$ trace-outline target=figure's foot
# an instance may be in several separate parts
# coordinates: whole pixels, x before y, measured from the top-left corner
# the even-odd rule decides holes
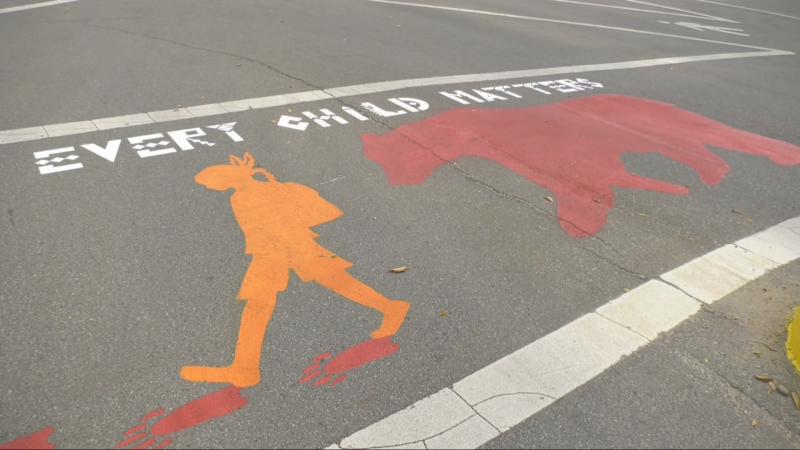
[[[373,332],[370,336],[374,339],[379,339],[396,334],[403,322],[410,307],[410,303],[405,301],[398,300],[396,301],[392,301],[389,307],[383,313],[383,320],[380,328]]]
[[[229,383],[240,388],[253,386],[260,382],[260,373],[258,368],[246,368],[234,365],[223,367],[189,366],[184,366],[181,371],[181,377],[188,381],[199,382],[222,383]]]
[[[312,360],[312,364],[303,371],[303,377],[300,381],[301,384],[313,380],[315,386],[326,384],[333,386],[343,381],[347,375],[343,373],[374,361],[389,356],[399,349],[399,345],[392,343],[389,336],[379,339],[371,339],[349,348],[333,358],[330,352],[319,355]]]

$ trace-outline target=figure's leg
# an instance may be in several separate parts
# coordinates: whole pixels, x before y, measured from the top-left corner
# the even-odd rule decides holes
[[[410,303],[398,300],[394,301],[388,299],[343,270],[314,274],[314,280],[323,286],[361,305],[377,310],[383,314],[383,320],[381,326],[370,335],[374,340],[393,335],[397,332],[404,320],[407,312],[410,307]]]
[[[288,278],[288,270],[284,267],[277,267],[269,261],[261,261],[254,259],[244,279],[239,297],[247,300],[242,315],[238,339],[233,363],[228,367],[185,366],[181,372],[181,377],[190,381],[201,382],[227,382],[239,387],[253,386],[260,381],[260,362],[265,332],[275,306],[277,293],[285,289]]]

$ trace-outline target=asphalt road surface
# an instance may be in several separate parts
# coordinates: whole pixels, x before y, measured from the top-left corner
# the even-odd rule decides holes
[[[800,391],[800,378],[782,352],[785,314],[800,302],[797,218],[800,212],[800,2],[789,0],[563,0],[329,0],[144,0],[0,1],[0,288],[0,442],[60,448],[161,447],[181,448],[466,447],[800,447],[800,410],[752,376],[766,371],[792,390]],[[772,271],[709,300],[691,289],[704,275],[686,280],[661,276],[719,248],[756,253],[748,262]],[[679,293],[681,301],[637,312],[664,326],[659,338],[602,312],[602,307],[646,284]],[[764,230],[777,230],[776,258],[741,240]],[[527,347],[543,356],[521,362],[507,356]],[[513,387],[534,372],[545,388]]]

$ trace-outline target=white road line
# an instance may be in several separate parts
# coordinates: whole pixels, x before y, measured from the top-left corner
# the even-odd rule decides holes
[[[110,129],[245,111],[276,106],[312,102],[320,100],[383,92],[405,88],[518,78],[584,72],[624,69],[704,61],[765,56],[794,55],[793,52],[715,40],[601,25],[466,9],[386,0],[365,0],[373,2],[489,15],[637,33],[717,44],[763,51],[642,60],[617,63],[574,66],[454,76],[446,76],[373,83],[257,98],[214,104],[199,105],[177,110],[160,111],[109,118],[96,119],[91,121],[98,131]],[[0,131],[0,145],[79,133],[92,132],[91,127],[71,127],[73,123],[59,124]],[[50,129],[58,129],[57,134],[48,134]],[[78,0],[58,0],[49,4]]]
[[[769,14],[778,16],[785,17],[797,20],[800,20],[800,17],[791,16],[777,13],[773,12],[755,9],[741,6],[707,0],[697,0],[699,1],[707,3],[725,6],[747,10]]]
[[[647,12],[651,13],[669,15],[687,17],[698,19],[739,23],[731,20],[702,14],[689,11],[683,11],[691,14],[686,14],[654,10],[649,10],[637,8],[609,5],[605,4],[591,3],[572,0],[552,0],[554,1],[564,3],[568,3],[593,6],[635,11],[640,12]],[[658,5],[655,5],[663,8],[672,9]]]
[[[40,3],[0,9],[0,14],[4,14],[8,13],[39,8],[61,4],[69,3],[78,1],[80,0],[54,0],[51,1]]]
[[[430,86],[544,76],[639,68],[707,61],[769,56],[794,55],[793,52],[778,50],[662,58],[621,62],[487,73],[412,79],[374,83],[242,100],[222,103],[193,106],[184,109],[161,111],[62,124],[49,125],[4,131],[0,131],[0,145],[104,130],[215,115],[219,115],[284,105],[293,105],[333,98],[340,98],[403,89],[413,87]]]
[[[626,0],[629,2],[641,4],[658,7],[663,9],[667,9],[671,10],[691,13],[700,16],[704,17],[710,20],[718,19],[719,20],[732,22],[732,21],[722,18],[715,16],[695,12],[677,8],[673,7],[665,6],[657,4],[645,2],[640,0]]]
[[[661,276],[675,287],[660,280],[651,280],[580,318],[426,398],[355,433],[329,448],[477,448],[533,415],[614,365],[623,357],[645,346],[699,311],[702,305],[712,303],[769,271],[800,258],[800,216],[709,253]]]
[[[466,13],[478,14],[519,19],[572,25],[636,33],[696,41],[746,48],[764,50],[776,50],[768,48],[759,47],[723,41],[712,40],[681,35],[663,33],[634,29],[579,22],[566,21],[529,16],[525,16],[487,11],[458,8],[416,3],[412,3],[390,0],[364,0],[371,2],[425,8],[444,10]]]

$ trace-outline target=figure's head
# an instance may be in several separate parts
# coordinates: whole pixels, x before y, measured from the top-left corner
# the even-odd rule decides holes
[[[226,165],[217,165],[209,167],[197,174],[195,178],[196,182],[210,189],[222,191],[233,188],[238,189],[247,184],[257,182],[253,177],[255,173],[263,173],[269,182],[276,182],[275,177],[264,169],[253,169],[255,163],[253,157],[247,152],[242,159],[234,156],[230,156],[230,164]]]

